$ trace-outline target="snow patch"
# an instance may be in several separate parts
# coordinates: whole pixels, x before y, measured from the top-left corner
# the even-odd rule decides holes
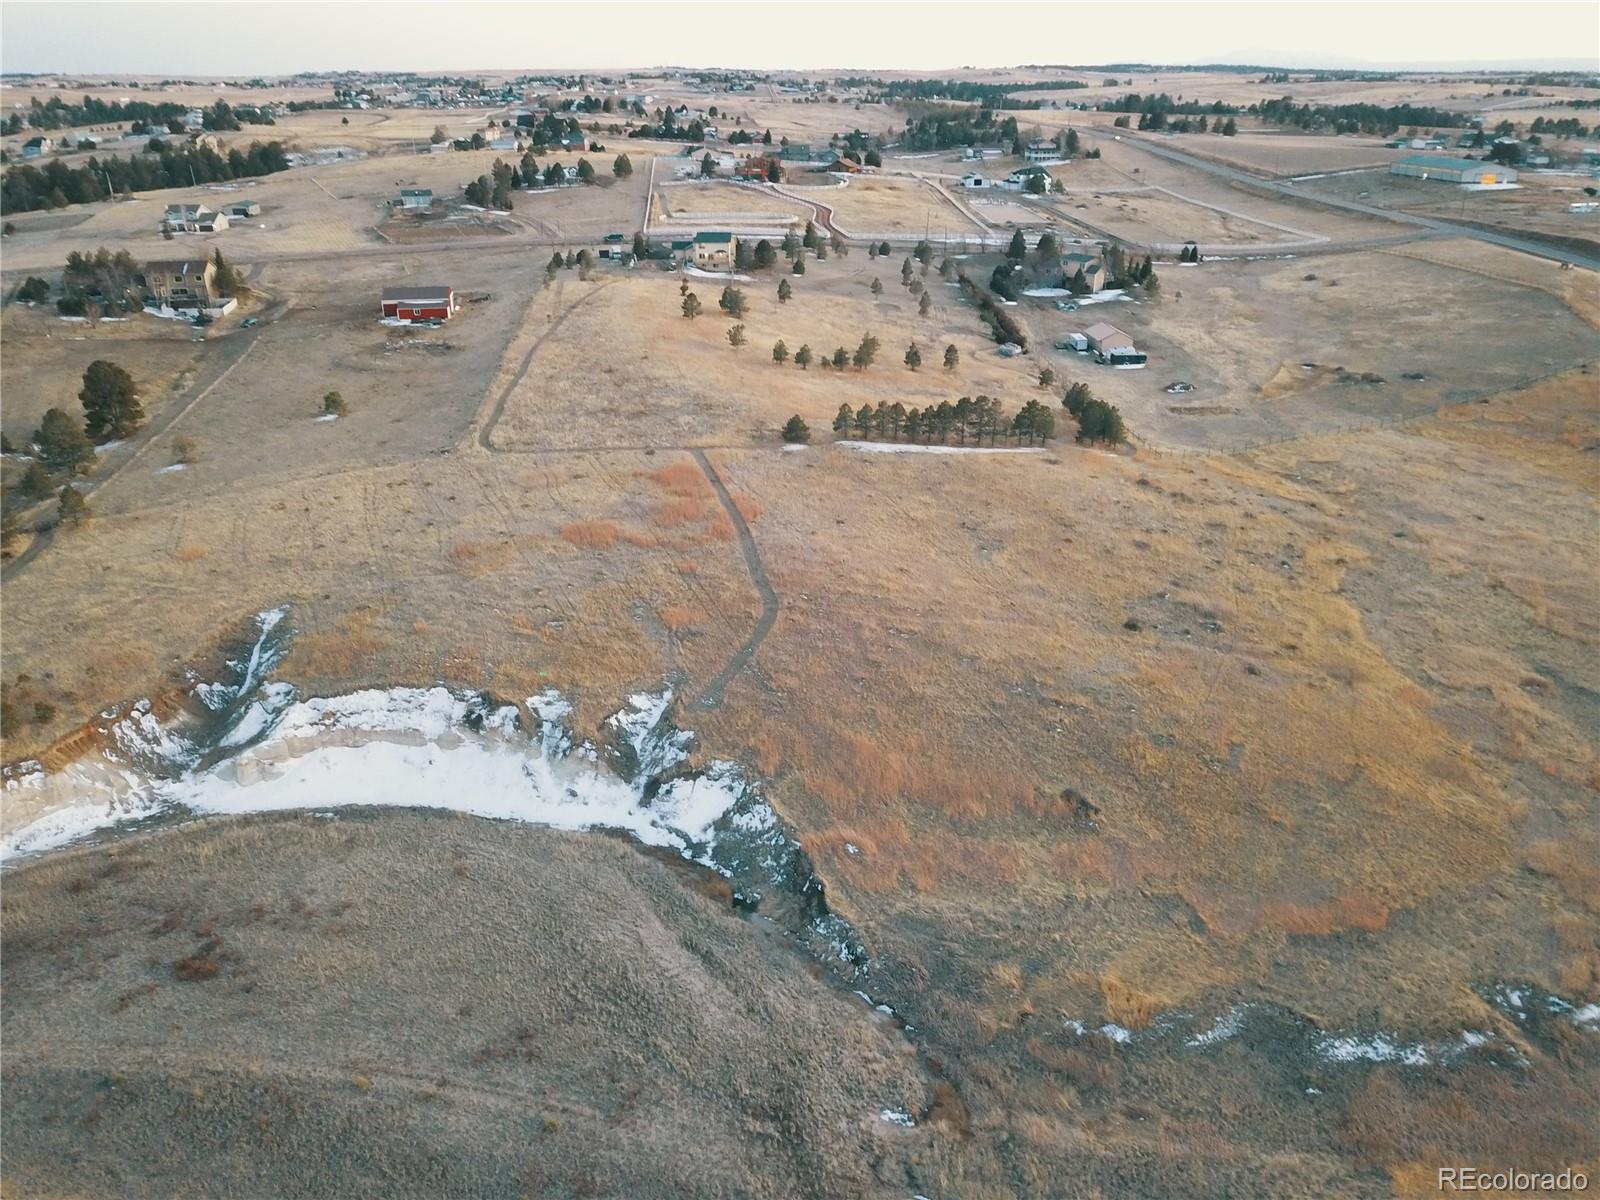
[[[159,475],[170,474],[180,472],[186,469],[186,464],[182,463],[176,463],[157,469],[155,473]]]
[[[687,264],[683,269],[684,274],[691,277],[713,280],[735,282],[753,282],[752,277],[747,275],[725,272],[712,272]]]
[[[851,440],[838,440],[834,445],[871,453],[989,454],[1018,454],[1043,453],[1043,447],[965,447],[942,445],[924,445],[904,443],[885,443]]]

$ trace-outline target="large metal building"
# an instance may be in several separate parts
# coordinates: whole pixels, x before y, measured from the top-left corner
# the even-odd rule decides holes
[[[1474,160],[1432,155],[1412,155],[1391,163],[1390,174],[1462,184],[1489,185],[1512,183],[1518,179],[1518,173],[1514,168],[1486,160]]]

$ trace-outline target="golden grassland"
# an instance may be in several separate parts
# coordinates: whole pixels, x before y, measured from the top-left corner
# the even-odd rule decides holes
[[[895,1001],[951,1066],[972,1129],[1012,1134],[1042,1161],[1089,1153],[1081,1114],[1168,1158],[1192,1143],[1224,1160],[1260,1115],[1249,1107],[1153,1133],[1117,1111],[1135,1066],[1041,1036],[1042,1022],[1066,1016],[1143,1026],[1175,1006],[1201,1012],[1243,997],[1277,1002],[1322,1024],[1515,1031],[1471,990],[1484,980],[1524,980],[1585,1000],[1599,988],[1595,695],[1593,377],[1578,370],[1397,428],[1303,439],[1232,457],[1136,457],[1060,444],[1034,456],[865,455],[826,444],[839,403],[928,403],[986,391],[1013,408],[1036,395],[1036,359],[1003,360],[934,272],[929,319],[898,283],[899,263],[856,252],[811,264],[779,307],[774,273],[748,284],[747,346],[729,346],[713,281],[691,280],[707,312],[684,321],[675,274],[642,270],[537,288],[543,264],[455,257],[432,264],[494,295],[439,332],[451,352],[391,351],[371,315],[371,291],[394,265],[375,258],[317,296],[315,267],[274,265],[263,278],[298,304],[184,425],[204,450],[188,472],[120,476],[95,498],[96,514],[6,583],[6,680],[28,674],[57,716],[5,734],[8,759],[58,743],[111,703],[185,687],[185,667],[243,637],[251,613],[288,602],[297,639],[279,673],[309,692],[437,680],[517,699],[554,685],[576,696],[580,729],[592,732],[628,692],[669,679],[692,698],[748,636],[761,610],[728,518],[684,446],[707,446],[752,531],[782,604],[775,628],[716,710],[685,709],[700,754],[748,762],[802,839],[837,906],[862,928]],[[1184,299],[1117,311],[1144,343],[1209,347],[1218,390],[1248,395],[1316,340],[1351,367],[1398,372],[1388,311],[1371,290],[1406,277],[1438,299],[1407,340],[1493,384],[1506,310],[1521,314],[1561,368],[1577,280],[1540,287],[1527,268],[1431,242],[1429,264],[1371,253],[1306,264],[1219,264],[1166,281]],[[1336,1098],[1346,1155],[1404,1185],[1430,1160],[1441,1101],[1379,1086]],[[881,338],[880,362],[865,372],[773,365],[771,341],[851,349],[867,330]],[[1540,1056],[1528,1108],[1554,1112],[1581,1067]],[[5,350],[37,359],[35,394],[66,368],[53,346],[13,337],[8,312]],[[818,443],[794,454],[756,437],[799,411]],[[1141,430],[1134,392],[1165,380],[1093,376]],[[1512,1151],[1472,1114],[1456,1144],[1497,1157]],[[354,401],[350,417],[322,425],[308,416],[330,383]],[[1492,1077],[1474,1078],[1457,1103],[1480,1115],[1502,1098]],[[953,377],[936,365],[946,340],[962,351]],[[1024,306],[1036,340],[1059,318]],[[899,358],[914,337],[927,365],[911,373]],[[1290,428],[1307,417],[1275,400]]]

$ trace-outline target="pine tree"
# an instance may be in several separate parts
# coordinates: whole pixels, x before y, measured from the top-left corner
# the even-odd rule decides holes
[[[626,153],[618,155],[613,164],[613,175],[618,178],[630,178],[633,172],[632,165]]]
[[[1056,378],[1056,374],[1053,368],[1047,366],[1041,368],[1038,373],[1038,385],[1042,388],[1050,388],[1054,383]]]
[[[58,523],[79,525],[91,515],[84,496],[70,484],[65,484],[60,490],[58,497]]]
[[[50,474],[42,462],[36,460],[30,463],[19,484],[19,491],[24,498],[35,501],[44,499],[53,493],[53,484]]]
[[[879,340],[870,333],[865,333],[862,338],[853,356],[852,361],[857,368],[863,370],[872,365],[879,347]]]
[[[93,462],[94,450],[82,424],[61,409],[52,407],[43,416],[40,427],[34,436],[40,459],[46,467],[53,471],[67,471],[76,473],[87,468]]]
[[[913,257],[921,264],[925,266],[932,262],[933,250],[930,244],[924,239],[918,242],[913,252]]]
[[[587,185],[593,185],[597,179],[593,166],[585,159],[580,159],[577,165],[577,177],[580,183]]]
[[[848,434],[854,420],[854,412],[849,404],[841,404],[832,424],[832,428],[837,433]]]
[[[137,387],[132,378],[122,367],[105,360],[96,360],[86,369],[78,396],[86,413],[85,430],[91,439],[106,437],[125,437],[136,429],[144,418]]]
[[[876,297],[881,296],[884,289],[880,279],[874,277],[870,286],[870,291]]]
[[[344,416],[348,411],[348,405],[338,390],[331,390],[324,395],[322,410],[325,415]]]
[[[730,345],[736,349],[746,344],[745,328],[744,324],[735,324],[728,329],[726,335]]]
[[[833,367],[837,370],[842,370],[850,363],[850,353],[845,347],[841,346],[836,349],[831,358]]]
[[[803,370],[808,369],[809,365],[813,360],[813,354],[808,344],[804,344],[795,352],[794,359],[795,363]]]
[[[791,228],[786,232],[782,241],[782,251],[785,257],[793,259],[799,254],[801,247],[800,239]]]
[[[772,349],[772,357],[774,362],[781,366],[786,362],[789,356],[788,348],[783,340],[779,339],[774,345]]]
[[[920,298],[918,307],[919,315],[925,318],[931,313],[932,308],[931,293],[924,291]]]
[[[801,244],[806,248],[814,250],[822,243],[814,222],[807,220]]]
[[[642,261],[650,257],[648,244],[642,232],[636,232],[633,238],[632,247],[632,253],[635,259]]]
[[[953,370],[959,365],[959,352],[957,348],[954,344],[948,344],[944,351],[943,360],[943,364],[946,370]]]
[[[1093,398],[1088,384],[1077,382],[1070,385],[1063,396],[1063,405],[1074,418],[1079,417],[1087,403]]]
[[[1026,257],[1026,242],[1022,230],[1018,229],[1014,233],[1006,251],[1006,257],[1015,262],[1020,262]]]
[[[854,421],[855,428],[862,436],[866,436],[873,426],[876,414],[872,406],[864,403],[855,414]]]
[[[906,414],[904,427],[907,438],[912,442],[916,442],[922,432],[923,426],[923,416],[921,410],[917,408],[912,408]]]
[[[766,269],[774,265],[777,259],[777,252],[768,239],[763,238],[756,243],[755,250],[755,264],[757,268]]]
[[[878,252],[879,256],[887,257],[893,252],[888,241],[884,240],[878,245]]]
[[[910,370],[915,371],[920,367],[922,360],[920,352],[914,341],[908,347],[904,357],[905,364]]]
[[[806,270],[805,265],[805,259],[802,257],[796,257],[793,263],[792,269],[792,273],[796,275],[804,275]]]
[[[795,413],[784,425],[782,431],[783,440],[790,444],[804,444],[809,442],[810,431],[808,426],[799,415]]]
[[[789,279],[785,278],[780,280],[777,290],[777,298],[781,304],[786,304],[792,296],[793,292]]]
[[[684,295],[682,306],[682,315],[688,319],[694,319],[702,310],[702,305],[696,294],[691,291]]]
[[[719,308],[730,316],[736,318],[741,318],[746,315],[747,307],[744,295],[740,289],[728,284],[723,290],[719,299]]]
[[[218,293],[225,297],[241,297],[248,294],[249,290],[236,268],[224,258],[222,251],[219,246],[214,252],[213,261],[215,268],[215,283]]]
[[[912,265],[912,261],[909,257],[904,260],[901,272],[901,280],[903,286],[907,286],[911,283],[914,273]]]

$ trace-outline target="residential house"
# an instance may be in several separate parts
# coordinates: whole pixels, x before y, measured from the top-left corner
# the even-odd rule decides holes
[[[825,166],[822,170],[828,173],[857,174],[863,170],[861,165],[847,158],[837,157]]]
[[[972,172],[961,177],[961,187],[972,189],[982,189],[995,187],[997,183],[980,173]]]
[[[1036,164],[1031,164],[1011,172],[1007,177],[1004,186],[1011,190],[1022,191],[1027,190],[1029,179],[1038,176],[1043,176],[1047,188],[1050,181],[1049,173],[1045,168]]]
[[[1029,163],[1039,163],[1057,161],[1060,157],[1059,151],[1055,141],[1048,139],[1038,138],[1028,142],[1024,149],[1024,156]]]
[[[1098,256],[1080,253],[1072,253],[1063,257],[1062,262],[1065,276],[1069,281],[1081,270],[1086,281],[1094,292],[1104,289],[1106,282],[1106,273],[1103,261]]]
[[[447,320],[460,309],[454,289],[445,285],[411,285],[383,288],[379,302],[383,318],[411,321]]]
[[[230,218],[245,218],[259,216],[261,212],[261,205],[257,202],[249,200],[240,200],[225,205],[223,211]]]
[[[219,298],[215,283],[216,267],[212,260],[201,258],[188,260],[162,260],[145,263],[143,274],[146,291],[160,306],[171,308],[196,308],[211,307]]]
[[[719,270],[731,270],[735,260],[738,240],[733,233],[726,231],[702,231],[695,235],[693,249],[693,264],[704,269]]]
[[[52,140],[48,137],[42,135],[33,137],[24,143],[22,150],[23,158],[28,159],[37,158],[49,153],[53,146]]]
[[[180,203],[167,205],[161,224],[161,230],[165,233],[204,233],[219,232],[228,228],[229,220],[226,214],[197,203],[189,204]]]
[[[400,192],[400,206],[403,211],[425,210],[431,207],[433,200],[433,194],[430,188],[403,188]]]
[[[782,161],[789,162],[810,162],[812,158],[812,146],[808,143],[792,143],[781,148],[779,156]]]

